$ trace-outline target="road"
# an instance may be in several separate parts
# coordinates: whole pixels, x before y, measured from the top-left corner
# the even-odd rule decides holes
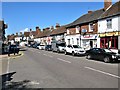
[[[17,73],[15,74],[13,79],[12,82],[24,82],[25,80],[28,81],[31,86],[35,88],[118,88],[118,81],[120,78],[120,77],[118,74],[118,63],[105,63],[101,61],[89,60],[85,59],[85,57],[80,57],[68,55],[60,54],[54,52],[41,50],[36,49],[32,48],[27,48],[26,52],[25,50],[23,56],[15,59],[10,59],[9,62],[9,71],[16,71]]]

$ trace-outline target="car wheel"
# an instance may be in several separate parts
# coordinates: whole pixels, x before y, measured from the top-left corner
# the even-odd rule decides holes
[[[109,57],[105,57],[104,60],[105,64],[106,63],[110,62],[110,58]]]
[[[61,51],[57,50],[57,54],[58,53]]]
[[[86,57],[87,59],[91,59],[91,55],[88,54]]]
[[[75,56],[75,54],[76,53],[72,52],[72,55]]]
[[[67,55],[67,51],[65,51],[65,55]]]

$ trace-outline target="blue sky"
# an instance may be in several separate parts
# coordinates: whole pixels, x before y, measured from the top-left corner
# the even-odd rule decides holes
[[[35,30],[35,27],[38,26],[42,29],[47,27],[54,26],[55,26],[56,23],[60,23],[58,24],[63,25],[68,24],[72,22],[84,14],[85,14],[89,11],[87,10],[95,10],[100,9],[104,7],[104,3],[102,2],[2,2],[2,17],[4,20],[8,25],[8,29],[6,31],[6,35],[22,31],[26,30],[31,28],[31,29]]]

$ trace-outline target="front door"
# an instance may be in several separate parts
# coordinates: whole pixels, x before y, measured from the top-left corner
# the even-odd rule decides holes
[[[90,47],[93,48],[93,41],[90,41]]]

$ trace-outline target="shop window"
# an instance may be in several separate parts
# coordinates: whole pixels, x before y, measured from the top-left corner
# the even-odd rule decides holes
[[[118,38],[116,37],[107,37],[105,38],[101,38],[101,48],[111,48],[109,49],[114,48],[118,48]]]
[[[107,29],[112,29],[112,19],[107,19]]]

